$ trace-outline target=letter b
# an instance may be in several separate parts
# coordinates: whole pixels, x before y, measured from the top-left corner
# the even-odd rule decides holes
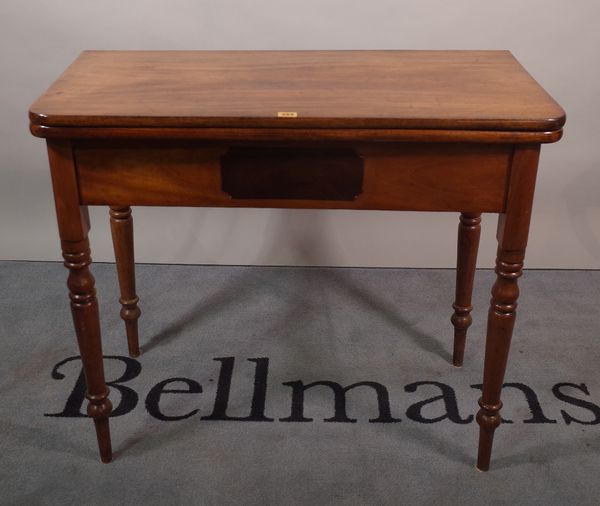
[[[113,381],[106,381],[107,385],[119,391],[121,395],[120,403],[115,407],[110,416],[113,417],[125,415],[134,409],[138,402],[138,394],[132,389],[121,384],[136,378],[141,373],[141,364],[136,360],[128,357],[120,356],[105,356],[104,359],[119,360],[125,364],[125,371],[119,378]],[[43,415],[50,417],[88,417],[82,410],[86,391],[83,369],[80,373],[73,389],[67,400],[63,410],[58,413],[48,413]],[[64,364],[76,360],[81,360],[81,356],[74,356],[63,360],[56,364],[53,369],[51,374],[53,379],[60,380],[64,379],[65,375],[58,371]]]

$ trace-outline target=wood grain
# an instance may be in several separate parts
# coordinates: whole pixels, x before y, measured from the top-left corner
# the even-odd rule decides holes
[[[95,280],[89,268],[92,261],[88,238],[89,224],[87,208],[82,208],[78,200],[76,175],[73,160],[71,143],[67,141],[50,141],[48,145],[48,153],[64,265],[70,270],[67,283],[75,332],[81,356],[86,382],[87,413],[94,421],[101,460],[109,463],[112,458],[112,452],[109,423],[109,416],[112,410],[108,387],[105,382],[98,303],[96,297]]]
[[[466,130],[417,130],[413,129],[317,128],[205,128],[147,127],[143,128],[77,127],[55,127],[31,124],[29,129],[33,135],[44,138],[81,139],[97,138],[102,139],[184,139],[203,140],[213,142],[254,142],[275,141],[296,143],[302,141],[335,143],[354,142],[453,142],[513,144],[524,143],[552,143],[561,139],[563,130],[547,131],[488,131]]]
[[[48,138],[48,149],[63,256],[70,272],[68,281],[73,317],[87,384],[88,414],[94,418],[102,461],[112,458],[108,417],[112,409],[104,378],[98,309],[90,263],[87,205],[111,205],[111,222],[121,287],[121,300],[132,356],[138,353],[136,321],[139,313],[135,286],[131,205],[454,211],[461,212],[454,322],[456,332],[454,364],[462,363],[465,333],[470,323],[471,299],[481,212],[499,212],[497,270],[488,319],[483,386],[477,418],[480,428],[478,469],[488,470],[494,433],[500,422],[500,397],[519,293],[517,280],[523,269],[540,144],[560,140],[566,114],[507,51],[96,51],[83,53],[30,109],[30,130],[34,135]],[[338,153],[351,151],[361,158],[361,191],[343,189],[350,162]],[[223,154],[240,153],[234,161],[233,197],[223,190]],[[256,150],[261,152],[261,160],[247,156]]]
[[[500,410],[503,406],[500,398],[516,316],[517,301],[519,294],[518,279],[522,274],[529,229],[540,149],[538,145],[518,146],[515,151],[508,190],[506,211],[499,216],[497,236],[498,240],[498,247],[495,270],[497,277],[491,291],[492,296],[488,316],[482,396],[479,400],[480,408],[476,418],[480,428],[477,468],[483,471],[489,470],[494,433],[501,422]]]
[[[473,308],[471,303],[481,228],[481,213],[461,213],[460,217],[458,233],[455,301],[453,305],[454,312],[451,318],[454,330],[453,365],[460,368],[463,364],[464,354],[467,332],[472,322],[471,312]]]
[[[559,131],[565,120],[564,111],[533,79],[508,51],[389,51],[85,51],[30,108],[30,120],[35,125],[74,127],[232,127],[368,128],[516,131]],[[296,118],[279,118],[278,112],[296,111]]]
[[[121,141],[90,141],[75,142],[75,153],[81,203],[93,205],[173,205],[219,207],[315,208],[347,209],[499,212],[504,209],[505,193],[513,146],[506,145],[417,143],[413,144],[385,145],[360,144],[352,147],[364,160],[364,179],[361,193],[352,201],[289,199],[233,199],[222,190],[220,158],[229,148],[199,145],[192,142],[166,141]]]
[[[324,200],[353,201],[362,191],[364,170],[362,158],[353,149],[306,147],[239,147],[230,149],[220,158],[222,190],[235,199],[290,200]]]
[[[120,302],[122,306],[120,314],[125,323],[129,354],[132,358],[140,355],[138,328],[138,320],[142,312],[138,306],[139,298],[136,293],[135,273],[133,221],[131,208],[127,206],[116,206],[109,209],[111,232],[120,289]]]

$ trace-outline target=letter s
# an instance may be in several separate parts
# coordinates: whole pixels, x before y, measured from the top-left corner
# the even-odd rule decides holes
[[[594,414],[594,419],[590,421],[585,421],[575,418],[565,411],[561,409],[561,413],[567,425],[573,422],[586,425],[594,425],[600,423],[600,407],[590,402],[565,394],[561,390],[562,387],[569,387],[577,389],[589,396],[590,394],[586,385],[583,383],[579,384],[581,385],[565,382],[556,384],[552,389],[553,394],[560,400],[590,411]]]

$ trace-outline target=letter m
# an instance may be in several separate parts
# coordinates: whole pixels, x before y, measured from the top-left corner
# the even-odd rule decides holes
[[[399,422],[400,420],[391,416],[389,398],[388,392],[385,386],[376,382],[366,381],[355,383],[346,387],[342,387],[339,383],[328,381],[318,381],[305,385],[300,381],[283,382],[283,385],[292,387],[292,394],[291,413],[289,417],[281,418],[280,421],[287,422],[309,422],[314,420],[304,416],[304,397],[305,391],[311,388],[319,386],[325,386],[330,388],[334,394],[334,417],[324,419],[325,422],[355,423],[357,420],[348,417],[346,410],[346,393],[352,389],[359,387],[369,387],[373,389],[377,396],[379,417],[370,419],[369,422],[378,423],[388,423]]]

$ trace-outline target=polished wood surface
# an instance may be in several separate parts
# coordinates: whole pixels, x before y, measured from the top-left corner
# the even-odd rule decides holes
[[[397,145],[351,145],[364,161],[364,179],[361,192],[354,200],[250,199],[233,199],[222,188],[220,160],[228,151],[227,145],[199,145],[193,142],[163,142],[85,141],[80,140],[73,143],[78,174],[80,196],[83,203],[93,205],[177,205],[223,207],[312,208],[395,210],[461,211],[500,212],[505,208],[505,193],[513,150],[513,145],[504,145],[425,143],[405,143]]]
[[[387,51],[85,51],[29,110],[33,124],[51,126],[138,127],[219,127],[298,127],[321,128],[358,127],[519,131],[556,131],[563,126],[565,115],[559,105],[541,88],[508,51]],[[278,117],[278,112],[296,112],[297,118]]]
[[[109,390],[105,383],[98,304],[96,299],[95,280],[90,271],[91,256],[88,239],[89,223],[87,208],[82,208],[78,199],[76,174],[70,144],[63,141],[50,141],[48,145],[48,154],[64,265],[70,270],[67,282],[75,331],[83,365],[87,388],[86,396],[88,400],[87,413],[94,421],[101,459],[104,463],[112,460],[112,451],[108,417],[112,410],[112,404],[108,398]]]
[[[467,331],[471,323],[471,303],[482,212],[499,213],[496,273],[488,319],[483,386],[477,419],[480,429],[477,468],[489,469],[494,431],[500,425],[501,392],[512,333],[530,221],[540,144],[560,140],[565,113],[507,51],[362,51],[140,52],[86,51],[30,109],[31,133],[47,140],[61,244],[69,274],[68,283],[75,329],[86,377],[89,415],[94,419],[101,459],[107,463],[112,456],[108,417],[112,409],[104,378],[98,309],[90,263],[87,205],[108,205],[130,355],[139,354],[137,321],[140,314],[135,283],[131,205],[450,211],[461,213],[458,236],[456,290],[452,320],[454,328],[454,365],[462,365]]]
[[[139,299],[136,293],[133,226],[132,212],[130,206],[111,206],[109,211],[112,237],[121,296],[119,300],[122,306],[120,314],[125,323],[130,357],[139,357],[138,319],[142,313],[138,305]]]
[[[481,213],[461,213],[458,232],[457,255],[456,284],[455,301],[453,305],[454,313],[450,319],[455,329],[454,334],[453,363],[456,367],[462,367],[467,331],[472,322],[471,312],[473,308],[471,302],[480,236],[481,228]]]
[[[364,169],[363,158],[354,150],[349,148],[281,147],[264,146],[260,147],[244,147],[229,148],[220,158],[220,169],[221,189],[233,199],[262,200],[303,200],[354,201],[363,191]]]
[[[532,145],[520,147],[515,151],[507,198],[507,207],[504,213],[500,214],[497,234],[498,246],[495,271],[498,276],[491,292],[492,296],[489,312],[485,352],[483,391],[479,403],[480,409],[476,418],[480,426],[479,448],[477,464],[478,469],[485,471],[489,469],[494,432],[501,422],[500,410],[502,406],[500,398],[516,314],[517,301],[519,294],[518,279],[522,274],[530,222],[540,147]]]
[[[249,142],[279,141],[283,142],[296,141],[300,139],[331,143],[350,141],[361,142],[365,141],[382,143],[397,142],[421,142],[502,143],[506,144],[533,143],[554,143],[562,138],[562,129],[551,131],[510,131],[410,129],[318,128],[209,128],[191,128],[161,127],[151,128],[67,127],[50,127],[31,123],[29,128],[33,135],[44,138],[83,139],[97,138],[104,139],[192,139],[199,140]]]

